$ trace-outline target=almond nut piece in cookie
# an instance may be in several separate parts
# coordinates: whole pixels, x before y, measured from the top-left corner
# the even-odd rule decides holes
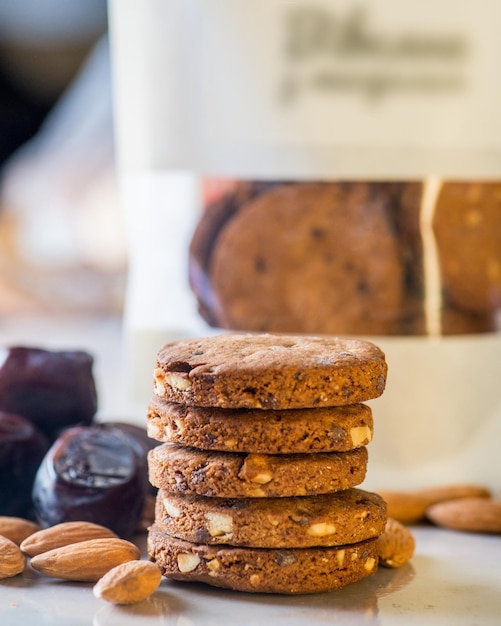
[[[238,475],[240,479],[263,485],[266,484],[272,480],[273,476],[269,469],[267,455],[259,454],[247,454]]]
[[[186,391],[190,389],[192,385],[189,379],[187,374],[178,373],[174,372],[170,372],[164,375],[164,380],[169,386],[181,391]]]
[[[392,518],[388,518],[384,532],[380,536],[377,541],[379,561],[380,564],[386,567],[395,568],[402,566],[413,556],[415,549],[415,540],[411,532],[400,522]]]
[[[367,426],[358,426],[350,429],[350,435],[352,442],[353,447],[358,447],[370,443],[372,438],[372,434],[371,429]]]
[[[185,573],[192,571],[200,564],[200,558],[197,554],[191,553],[178,553],[177,558],[178,567],[180,572]]]
[[[117,538],[117,535],[109,529],[101,525],[85,521],[72,521],[65,522],[40,530],[26,538],[21,544],[21,550],[30,557],[33,557],[48,551],[68,545],[99,538]]]
[[[51,550],[38,555],[31,559],[31,566],[36,570],[48,576],[74,581],[95,582],[114,567],[120,564],[140,558],[140,551],[134,544],[125,540],[116,538],[102,538],[83,541]]]
[[[164,506],[165,510],[169,516],[175,519],[181,516],[181,510],[170,501],[168,497],[166,497],[163,501]]]
[[[102,577],[98,581],[93,589],[94,596],[115,604],[130,604],[142,601],[151,595],[157,588],[161,581],[161,572],[157,565],[152,562],[144,560],[134,560],[119,565],[111,569]]]
[[[313,537],[322,537],[334,534],[336,533],[336,527],[333,523],[319,522],[310,524],[306,530],[306,534]]]
[[[207,530],[212,537],[222,537],[231,538],[233,533],[233,520],[230,515],[211,512],[209,512],[205,515],[207,523]]]
[[[156,368],[154,371],[154,393],[159,396],[164,396],[166,391],[164,381],[164,374],[162,368]]]
[[[0,516],[0,535],[1,535],[9,539],[18,545],[30,535],[40,530],[40,526],[34,522],[23,518],[10,516]]]
[[[26,560],[18,545],[9,539],[3,536],[0,536],[0,579],[10,578],[18,574],[22,573],[25,567]]]
[[[464,498],[440,502],[429,507],[426,513],[428,519],[435,524],[451,529],[474,532],[489,533],[501,533],[501,501],[479,497],[473,498]]]

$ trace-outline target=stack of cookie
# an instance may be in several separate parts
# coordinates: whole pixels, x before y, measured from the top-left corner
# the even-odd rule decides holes
[[[362,402],[378,397],[384,391],[387,369],[383,353],[375,345],[361,340],[282,335],[226,334],[171,343],[159,350],[155,372],[154,397],[148,411],[148,434],[164,444],[154,448],[149,455],[150,481],[159,489],[154,523],[148,534],[148,552],[167,578],[201,582],[242,591],[278,593],[311,593],[339,588],[373,574],[377,568],[377,537],[385,530],[386,505],[378,495],[356,488],[365,478],[368,457],[366,445],[372,440],[372,410]]]

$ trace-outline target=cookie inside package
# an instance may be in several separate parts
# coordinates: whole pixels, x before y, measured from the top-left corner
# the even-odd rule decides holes
[[[500,411],[495,372],[499,366],[501,313],[501,181],[428,179],[403,181],[293,181],[205,180],[205,203],[189,247],[189,280],[202,318],[214,329],[368,337],[384,348],[390,367],[387,393],[375,407],[379,428],[372,455],[374,488],[385,484],[400,488],[402,479],[418,486],[450,480],[493,482],[492,468],[480,453],[497,428],[494,423]]]
[[[138,10],[132,0],[111,1],[111,26],[117,53],[117,127],[123,198],[132,243],[124,330],[132,345],[133,384],[145,380],[144,406],[151,394],[150,368],[159,346],[172,340],[235,332],[283,333],[369,339],[384,350],[390,371],[384,396],[372,407],[378,427],[373,441],[368,486],[375,489],[426,487],[444,483],[478,482],[498,490],[498,443],[501,438],[501,152],[501,77],[496,60],[501,56],[501,41],[491,26],[501,19],[501,4],[490,1],[465,0],[452,11],[450,0],[435,0],[432,11],[423,11],[421,4],[390,0],[350,2],[269,0],[250,3],[193,1],[185,8],[145,1]],[[153,60],[162,70],[162,80],[153,80],[144,69]],[[150,20],[130,19],[137,12],[149,14]],[[161,39],[152,24],[163,24]]]

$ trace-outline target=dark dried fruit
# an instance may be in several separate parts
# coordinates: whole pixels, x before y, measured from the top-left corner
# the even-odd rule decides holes
[[[160,444],[160,442],[152,439],[147,434],[146,428],[143,428],[134,424],[122,422],[111,422],[107,423],[102,423],[101,427],[106,427],[116,428],[123,432],[126,436],[130,437],[132,446],[135,450],[139,460],[144,465],[144,474],[147,485],[147,491],[152,495],[156,495],[158,490],[150,483],[148,479],[147,456],[149,451]]]
[[[3,349],[0,353],[0,410],[18,414],[29,419],[52,441],[63,428],[79,424],[89,425],[92,421],[97,410],[97,395],[92,371],[93,359],[88,353],[81,351],[53,351],[29,347],[12,347]]]
[[[74,427],[67,430],[56,440],[44,458],[36,477],[33,489],[33,501],[38,522],[45,527],[68,521],[89,521],[108,527],[121,537],[130,538],[133,534],[143,509],[147,486],[144,466],[132,444],[131,439],[120,430],[111,426],[95,425],[87,427]]]
[[[33,514],[31,496],[32,487],[36,472],[49,446],[48,442],[39,430],[28,420],[22,416],[0,411],[0,515],[23,517],[33,519]]]

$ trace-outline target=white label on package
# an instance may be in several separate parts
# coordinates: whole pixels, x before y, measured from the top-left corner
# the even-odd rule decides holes
[[[109,0],[115,76],[119,155],[125,168],[189,169],[212,175],[257,178],[404,178],[434,175],[450,177],[498,177],[501,170],[501,73],[497,64],[501,56],[501,2],[494,0],[245,0]]]

